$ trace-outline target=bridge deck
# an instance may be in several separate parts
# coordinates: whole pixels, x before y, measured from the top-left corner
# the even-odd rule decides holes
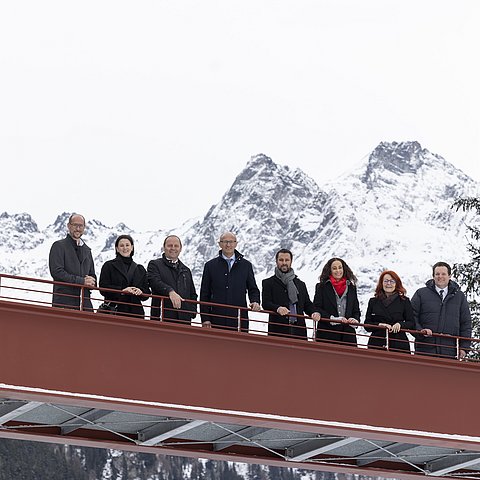
[[[8,302],[0,300],[0,327],[2,342],[0,358],[0,436],[6,437],[237,461],[401,478],[424,476],[479,478],[480,474],[480,417],[478,413],[480,369],[478,364],[445,359],[424,358],[398,353],[216,330]]]

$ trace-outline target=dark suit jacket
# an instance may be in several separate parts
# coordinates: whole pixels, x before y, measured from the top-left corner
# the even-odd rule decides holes
[[[314,301],[315,310],[320,313],[322,318],[328,319],[332,316],[339,317],[337,304],[337,300],[334,288],[328,279],[324,284],[317,283]],[[332,325],[328,322],[318,322],[316,338],[321,341],[330,341],[334,342],[356,344],[356,330],[347,324],[336,324]],[[358,298],[356,288],[353,284],[348,284],[345,318],[354,318],[360,321],[361,316]]]
[[[288,308],[290,303],[286,286],[279,278],[274,275],[262,281],[262,307],[266,310],[276,312],[280,306]],[[290,324],[288,315],[284,316],[272,314],[269,315],[269,324],[268,329],[269,335],[273,335],[295,337],[307,339],[307,332],[304,318],[297,318],[295,324]],[[298,301],[296,305],[297,314],[301,315],[305,314],[310,315],[315,311],[313,304],[310,299],[305,283],[295,276],[294,281],[298,291]]]
[[[150,291],[148,284],[145,268],[141,265],[136,265],[130,282],[128,281],[124,265],[121,259],[117,258],[106,262],[102,267],[100,275],[99,286],[100,287],[118,290],[118,293],[99,291],[106,299],[117,303],[117,312],[139,317],[144,318],[144,310],[141,302],[149,299],[146,297],[121,293],[122,289],[133,286],[141,289],[144,294],[149,295]]]
[[[52,278],[56,281],[83,285],[85,276],[89,275],[96,278],[94,264],[90,248],[85,243],[79,247],[69,234],[64,239],[54,242],[50,250],[49,257],[49,267]],[[60,285],[54,285],[53,290],[53,298],[52,305],[66,308],[79,309],[81,289],[79,288]],[[84,288],[84,309],[92,309],[92,305],[90,299],[90,290]]]
[[[205,264],[201,283],[200,300],[204,302],[210,302],[243,307],[247,307],[246,298],[247,293],[251,303],[255,302],[260,303],[260,293],[255,280],[252,264],[243,257],[239,252],[235,251],[235,261],[230,271],[226,262],[219,251],[219,255]],[[232,329],[237,329],[237,321],[238,309],[233,308],[201,305],[202,322],[210,321],[214,326]],[[241,315],[242,319],[241,324],[242,330],[248,330],[248,311],[242,310]]]
[[[197,300],[197,295],[190,269],[179,260],[175,267],[163,254],[162,258],[155,259],[150,261],[147,268],[148,281],[154,295],[167,296],[173,290],[185,300]],[[170,299],[164,299],[164,315],[163,320],[168,321],[178,321],[190,323],[191,319],[195,317],[197,312],[197,303],[182,302],[180,311],[174,309]],[[160,299],[152,298],[152,318],[160,318]]]

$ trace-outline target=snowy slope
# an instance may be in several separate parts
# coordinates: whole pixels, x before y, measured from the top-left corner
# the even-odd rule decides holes
[[[306,282],[312,294],[323,264],[332,256],[344,257],[357,275],[363,302],[371,295],[380,272],[387,267],[396,270],[404,280],[410,295],[430,276],[430,266],[436,261],[460,262],[466,259],[465,213],[452,211],[451,206],[455,198],[480,194],[480,185],[438,155],[430,153],[417,142],[381,143],[361,166],[321,187],[300,170],[278,165],[262,153],[252,157],[219,202],[211,207],[203,218],[190,220],[172,231],[135,232],[123,224],[107,226],[97,219],[89,219],[84,239],[92,249],[98,274],[103,262],[114,257],[113,242],[118,234],[129,233],[135,238],[136,261],[145,265],[160,254],[164,236],[170,232],[180,235],[184,244],[182,260],[191,267],[198,286],[204,263],[218,253],[217,239],[224,230],[236,231],[239,240],[238,249],[254,264],[258,283],[273,272],[275,251],[280,248],[291,248],[294,254],[294,269]],[[68,213],[63,213],[42,232],[28,213],[10,215],[4,212],[0,217],[0,240],[3,247],[0,268],[1,272],[27,276],[48,278],[48,253],[51,243],[65,234]]]

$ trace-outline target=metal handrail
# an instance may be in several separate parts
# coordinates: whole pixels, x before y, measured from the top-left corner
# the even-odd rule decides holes
[[[222,319],[226,317],[236,320],[236,332],[242,333],[241,322],[248,319],[248,312],[259,313],[267,315],[279,316],[277,312],[266,310],[255,311],[247,307],[186,299],[183,302],[197,305],[195,310],[165,308],[165,301],[170,297],[144,293],[143,298],[160,300],[160,314],[159,321],[166,319],[165,312],[172,311],[201,315],[207,315],[211,317],[221,316],[213,313],[199,312],[197,306],[220,307],[236,310],[235,316],[221,315]],[[119,290],[101,287],[88,287],[84,285],[65,282],[60,282],[47,279],[29,277],[0,273],[0,290],[7,289],[52,296],[52,291],[6,285],[4,279],[9,279],[22,282],[38,283],[51,286],[57,285],[80,288],[80,299],[79,310],[84,310],[85,290],[102,292],[118,294]],[[428,337],[451,339],[455,346],[447,348],[455,348],[457,360],[460,358],[461,342],[468,341],[474,344],[480,343],[480,339],[456,336],[442,333],[433,333]],[[317,329],[322,330],[320,326],[323,323],[331,323],[332,319],[323,317],[318,320],[314,320],[309,316],[288,313],[288,317],[302,318],[312,322],[312,326],[296,327],[314,331],[310,340],[322,342],[316,338]],[[374,324],[367,324],[363,323],[355,324],[339,320],[334,323],[347,324],[353,327],[368,327],[380,330],[385,330],[385,350],[390,351],[390,335],[387,327]],[[33,303],[54,308],[49,301],[29,299],[0,295],[0,300],[6,300],[21,303]],[[411,334],[419,342],[418,338],[421,334],[420,330],[402,329],[399,331]],[[269,320],[250,319],[250,321],[267,324],[268,327]],[[91,297],[93,301],[102,302],[103,299]],[[116,303],[128,304],[128,302],[117,301]],[[151,315],[146,319],[152,319]],[[144,306],[151,308],[148,304]],[[247,317],[241,315],[246,313]],[[71,297],[78,297],[76,294]],[[254,333],[261,333],[259,330]],[[332,342],[338,344],[342,342]],[[370,335],[360,334],[366,336]]]

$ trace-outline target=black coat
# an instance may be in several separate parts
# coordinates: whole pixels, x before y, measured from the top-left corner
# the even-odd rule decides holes
[[[316,338],[320,341],[328,341],[337,343],[356,344],[356,329],[347,324],[331,324],[328,322],[320,321],[317,326]],[[313,303],[316,311],[320,313],[321,317],[328,319],[332,316],[337,317],[339,316],[336,293],[329,279],[326,282],[317,284]],[[345,318],[354,318],[360,321],[361,314],[355,285],[348,282],[347,296]]]
[[[274,275],[262,281],[262,307],[266,310],[276,312],[279,307],[284,307],[289,308],[290,302],[286,285],[277,277]],[[307,340],[307,332],[304,318],[296,318],[296,324],[289,324],[289,315],[281,316],[282,315],[269,314],[268,334],[272,335],[303,338]],[[296,310],[298,315],[306,314],[311,315],[315,310],[313,304],[310,299],[305,283],[295,276],[294,281],[298,291],[298,301],[296,305]]]
[[[440,297],[435,288],[433,278],[426,283],[426,287],[421,288],[412,296],[412,304],[414,312],[415,324],[417,331],[426,328],[430,329],[435,333],[441,333],[464,337],[471,337],[472,329],[472,322],[468,303],[465,296],[456,282],[450,281],[448,287],[448,291],[442,303]],[[427,337],[417,333],[416,353],[456,358],[456,339]],[[467,350],[470,346],[470,340],[462,340],[459,347]]]
[[[235,251],[235,262],[229,272],[227,262],[222,256],[220,250],[219,255],[205,264],[201,283],[200,300],[204,302],[210,302],[243,307],[247,307],[246,298],[247,293],[251,303],[256,302],[260,304],[260,293],[255,280],[252,264],[243,257],[239,252]],[[236,329],[238,324],[237,318],[238,310],[234,308],[201,305],[202,322],[210,321],[213,326],[231,329]],[[248,330],[248,314],[247,310],[241,310],[241,327],[244,331]]]
[[[144,318],[144,310],[141,302],[147,300],[148,297],[125,294],[120,291],[127,287],[136,287],[142,290],[143,294],[150,295],[150,290],[148,284],[145,268],[141,265],[136,265],[130,283],[128,280],[125,265],[121,258],[117,257],[118,258],[105,262],[101,270],[99,284],[99,288],[106,288],[118,290],[118,293],[100,291],[106,300],[117,303],[117,312],[123,314]]]
[[[85,276],[89,275],[96,278],[93,259],[90,248],[85,243],[81,246],[77,246],[75,240],[68,234],[65,239],[54,242],[50,250],[49,259],[49,267],[52,278],[56,281],[83,285]],[[79,309],[81,288],[58,285],[54,285],[52,305],[65,308]],[[90,298],[90,290],[84,288],[84,309],[88,309],[92,310],[92,304]]]
[[[175,291],[179,295],[185,300],[197,300],[197,295],[190,269],[180,261],[174,264],[166,259],[164,254],[162,257],[149,262],[147,269],[148,280],[153,294],[167,297],[171,291]],[[197,312],[197,304],[189,302],[182,302],[180,310],[174,309],[171,300],[168,298],[164,300],[164,321],[178,321],[190,323],[191,319],[195,317]],[[160,318],[160,309],[161,301],[157,298],[152,298],[152,318]]]
[[[380,298],[371,298],[369,301],[365,320],[365,324],[376,325],[383,323],[391,325],[399,323],[402,329],[414,329],[414,319],[412,306],[410,300],[406,297],[397,296],[388,306],[385,306]],[[409,342],[405,332],[389,333],[389,349],[392,351],[401,351],[410,352]],[[369,327],[365,326],[366,330],[372,332],[368,344],[369,348],[385,348],[386,344],[386,330],[382,328]]]

